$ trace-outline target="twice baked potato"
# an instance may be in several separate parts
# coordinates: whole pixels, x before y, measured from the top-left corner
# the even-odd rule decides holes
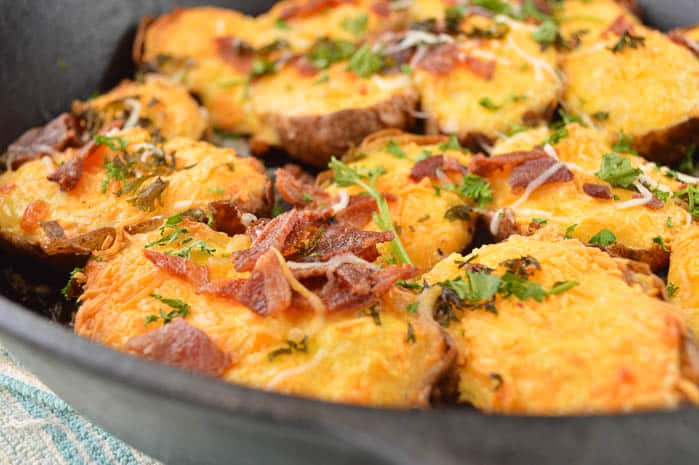
[[[490,216],[490,229],[493,234],[502,238],[514,233],[527,234],[545,225],[555,228],[561,236],[574,237],[605,249],[613,254],[648,263],[655,271],[667,265],[675,236],[692,222],[692,215],[674,194],[684,189],[682,183],[670,177],[671,171],[662,171],[655,165],[625,151],[630,149],[618,143],[613,147],[607,144],[605,133],[572,123],[556,130],[540,129],[518,134],[496,145],[493,158],[479,157],[471,162],[471,171],[484,176],[489,182],[494,192],[492,208],[497,212]]]
[[[554,47],[544,47],[532,36],[540,26],[498,16],[491,18],[480,16],[462,17],[453,36],[440,35],[444,43],[423,48],[422,53],[413,59],[415,87],[419,90],[428,133],[456,134],[461,142],[473,150],[487,150],[502,134],[508,134],[515,128],[548,121],[556,108],[563,86],[556,69],[557,54]]]
[[[662,282],[656,278],[658,286],[645,290],[636,279],[647,280],[630,261],[610,257],[602,251],[585,246],[577,240],[562,240],[543,231],[532,237],[515,236],[502,243],[480,247],[467,256],[451,255],[423,277],[432,286],[422,297],[424,307],[429,304],[437,318],[445,324],[458,352],[457,361],[459,400],[489,412],[550,415],[556,414],[608,413],[674,407],[687,400],[697,402],[698,387],[690,378],[692,370],[684,365],[686,345],[690,349],[695,342],[686,329],[678,308],[657,298]]]
[[[618,138],[622,133],[633,138],[633,148],[646,158],[665,163],[670,163],[680,160],[692,144],[699,144],[699,63],[690,50],[676,43],[663,34],[628,20],[626,16],[620,16],[610,22],[602,32],[589,34],[590,41],[562,57],[561,68],[567,82],[562,103],[568,111],[581,115],[587,123],[609,132],[611,138]]]
[[[166,142],[154,141],[148,131],[141,127],[98,135],[87,146],[25,163],[17,169],[0,175],[0,235],[6,245],[57,261],[72,261],[76,257],[117,249],[125,243],[124,233],[150,227],[153,217],[172,215],[189,210],[200,210],[205,218],[213,203],[222,211],[211,210],[212,215],[222,218],[227,206],[230,214],[236,216],[236,211],[266,214],[272,208],[271,185],[260,162],[253,158],[239,158],[233,149],[220,149],[206,143],[178,137]]]
[[[416,295],[399,288],[383,286],[382,296],[339,310],[309,308],[307,297],[312,294],[299,281],[316,266],[325,266],[329,273],[347,266],[356,281],[363,281],[366,270],[375,270],[374,266],[356,257],[341,256],[324,265],[307,261],[299,264],[269,250],[257,260],[253,272],[239,272],[231,261],[254,248],[248,236],[240,235],[231,237],[213,231],[203,224],[185,221],[169,221],[161,230],[132,237],[130,243],[119,253],[105,261],[90,260],[85,270],[86,282],[75,324],[76,333],[121,350],[222,378],[227,381],[274,391],[354,404],[410,407],[427,405],[434,386],[453,359],[443,331],[432,319],[410,310]],[[186,259],[170,251],[188,243],[199,244]],[[299,215],[293,211],[275,219],[278,224],[287,224]],[[239,289],[253,281],[247,302]],[[272,303],[287,299],[281,308],[271,309]],[[172,242],[169,238],[176,230],[185,230]],[[313,260],[313,254],[305,254],[306,260]],[[167,266],[174,259],[178,266]]]

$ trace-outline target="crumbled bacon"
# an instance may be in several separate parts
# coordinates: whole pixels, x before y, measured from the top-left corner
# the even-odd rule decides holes
[[[349,197],[349,202],[347,207],[339,212],[336,216],[337,223],[342,225],[359,229],[363,228],[371,220],[373,215],[377,210],[377,205],[375,200],[368,195],[354,195]]]
[[[390,3],[388,0],[375,0],[371,5],[371,11],[377,15],[383,18],[389,17],[391,12]]]
[[[459,61],[460,50],[455,44],[447,43],[430,49],[430,51],[419,61],[418,66],[423,69],[434,74],[443,75],[447,74],[453,70],[457,65]]]
[[[176,318],[170,323],[156,330],[132,338],[127,341],[126,348],[131,351],[145,358],[214,377],[221,376],[232,362],[231,357],[221,350],[217,346],[205,332],[191,325],[181,318]]]
[[[39,225],[42,219],[44,219],[49,212],[49,204],[42,200],[32,200],[25,209],[20,221],[20,225],[22,230],[28,233],[35,231]]]
[[[284,252],[288,247],[286,245],[290,236],[304,219],[304,215],[299,210],[294,209],[271,220],[264,228],[253,242],[252,246],[248,249],[233,253],[233,260],[237,271],[251,271],[254,267],[257,260],[265,253],[273,247],[280,251]]]
[[[650,201],[644,204],[645,207],[652,210],[658,210],[663,208],[665,204],[662,200],[657,197],[658,196],[653,195]],[[643,196],[644,195],[638,194],[640,193],[635,193],[632,198],[642,198]]]
[[[466,56],[464,60],[465,65],[472,73],[481,78],[487,81],[492,80],[496,67],[496,62],[493,60],[484,60],[476,57],[470,56]]]
[[[291,60],[291,64],[301,76],[306,77],[311,77],[315,76],[318,72],[318,68],[305,56],[301,56],[295,58]]]
[[[156,252],[145,248],[144,253],[145,257],[149,260],[156,266],[182,279],[191,282],[196,288],[206,285],[209,281],[209,271],[207,267],[203,265],[199,265],[191,261],[178,256]]]
[[[315,186],[312,177],[304,173],[299,167],[292,165],[288,165],[281,169],[277,169],[275,173],[275,186],[281,197],[292,206],[301,207],[312,205],[310,204],[329,206],[335,203],[336,199],[326,191]]]
[[[246,74],[250,73],[252,69],[252,65],[254,57],[254,50],[249,44],[242,40],[234,37],[219,37],[215,39],[219,57],[225,62],[232,66],[241,73]]]
[[[613,198],[611,190],[609,186],[605,185],[590,183],[583,183],[583,191],[590,196],[595,198],[608,200]]]
[[[537,148],[529,151],[517,151],[491,157],[486,157],[482,155],[476,155],[469,161],[468,171],[479,176],[487,176],[498,170],[504,169],[507,167],[515,167],[531,160],[535,160],[540,158],[549,157],[542,149]]]
[[[229,235],[241,234],[245,232],[246,228],[242,221],[242,213],[235,203],[229,200],[213,201],[209,205],[209,209],[213,222],[213,228],[218,231],[223,232]]]
[[[607,37],[610,32],[618,36],[622,36],[626,32],[632,33],[634,28],[633,24],[628,21],[626,15],[622,14],[615,18],[615,19],[610,25],[602,34],[603,37]]]
[[[284,20],[295,18],[309,17],[319,13],[327,9],[334,8],[346,3],[355,3],[357,0],[300,0],[289,5],[281,11],[280,18]]]
[[[513,168],[509,178],[509,183],[513,192],[517,193],[523,191],[529,184],[540,176],[547,170],[559,162],[553,158],[549,157],[545,157],[527,161]],[[559,182],[568,182],[573,180],[573,174],[565,165],[561,164],[560,168],[547,178],[543,184]]]
[[[393,232],[378,232],[364,231],[341,225],[337,225],[329,228],[321,234],[319,240],[302,256],[297,258],[302,261],[326,261],[335,256],[350,253],[368,261],[375,261],[378,257],[377,244],[390,241],[394,238]]]
[[[255,267],[249,277],[237,290],[235,297],[241,304],[245,305],[260,315],[265,316],[283,311],[291,305],[291,288],[281,268],[278,258],[274,251],[270,250],[257,260]]]
[[[426,177],[432,178],[433,179],[437,177],[437,170],[441,169],[445,171],[458,172],[463,174],[467,171],[465,167],[460,164],[458,160],[452,157],[441,155],[429,157],[416,163],[413,167],[410,174],[410,178],[416,182]]]
[[[35,128],[28,130],[9,146],[2,158],[12,161],[12,170],[17,168],[28,161],[39,158],[45,155],[52,155],[54,151],[62,151],[71,146],[76,146],[80,144],[80,128],[78,119],[71,114],[63,113],[43,127]]]
[[[73,157],[61,165],[52,173],[47,178],[48,180],[59,184],[61,190],[65,192],[73,190],[78,184],[82,176],[84,162],[91,156],[101,150],[104,146],[98,145],[93,142],[90,142],[73,155]]]

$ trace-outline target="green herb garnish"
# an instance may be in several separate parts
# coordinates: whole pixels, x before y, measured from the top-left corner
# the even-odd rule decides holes
[[[615,152],[603,155],[603,157],[600,169],[595,175],[615,187],[628,188],[633,184],[642,173],[641,170],[633,165],[630,159],[622,156]]]
[[[342,20],[341,27],[348,32],[355,36],[360,36],[366,32],[368,23],[368,14],[362,14],[355,17],[348,17]]]
[[[597,245],[602,247],[606,247],[615,243],[617,239],[615,235],[611,231],[607,229],[603,229],[596,234],[589,240],[589,244],[593,245]]]

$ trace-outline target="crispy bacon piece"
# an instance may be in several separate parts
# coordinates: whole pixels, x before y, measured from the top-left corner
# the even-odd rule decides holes
[[[240,287],[237,291],[235,297],[241,304],[245,305],[260,315],[265,316],[283,311],[291,305],[292,294],[290,286],[282,270],[277,256],[271,249],[259,258],[250,276]]]
[[[379,254],[375,246],[379,243],[391,241],[394,237],[393,232],[378,232],[364,231],[341,225],[331,227],[321,234],[320,238],[314,246],[309,250],[305,256],[297,257],[301,261],[326,261],[335,256],[346,254],[353,254],[363,259],[371,262],[377,259]]]
[[[547,157],[549,156],[541,149],[536,148],[528,151],[517,151],[491,157],[486,157],[482,155],[476,155],[469,161],[468,172],[481,176],[488,176],[498,170],[504,169],[507,167],[515,167],[531,160]]]
[[[11,193],[15,188],[16,190],[16,184],[12,183],[14,184],[9,184],[1,186],[0,187],[0,195],[3,195]]]
[[[191,325],[181,318],[176,318],[170,323],[156,330],[129,339],[126,345],[127,349],[145,358],[210,376],[215,377],[221,376],[232,361],[230,356],[218,348],[208,335],[203,331]]]
[[[34,231],[39,227],[41,220],[45,218],[48,213],[50,208],[48,203],[42,200],[32,200],[26,207],[20,220],[20,226],[23,231],[30,233]]]
[[[219,37],[215,39],[219,57],[225,62],[232,66],[241,73],[246,74],[250,73],[252,69],[252,65],[254,57],[254,49],[246,42],[240,39],[233,37]]]
[[[363,228],[372,218],[373,213],[377,211],[377,205],[375,200],[368,195],[353,195],[355,196],[350,196],[348,206],[339,212],[336,216],[337,223],[346,226],[359,229]]]
[[[214,229],[218,231],[223,232],[229,235],[241,234],[245,232],[246,228],[242,221],[242,213],[235,203],[229,200],[213,201],[209,205],[209,210],[212,216]]]
[[[390,3],[388,0],[375,0],[371,5],[371,11],[377,15],[383,18],[388,18],[391,12]]]
[[[254,240],[252,246],[248,249],[233,253],[233,260],[237,271],[251,271],[254,267],[257,260],[265,253],[273,247],[283,253],[288,248],[287,243],[290,236],[304,219],[304,215],[299,211],[294,209],[286,213],[278,216],[266,224],[264,228]]]
[[[55,152],[64,150],[70,146],[76,146],[80,144],[80,125],[76,116],[64,112],[44,126],[28,130],[9,146],[2,158],[13,161],[11,168],[15,169],[27,162],[45,155],[51,155]]]
[[[465,174],[467,170],[459,161],[452,157],[441,155],[431,156],[416,163],[413,167],[410,174],[410,178],[416,182],[426,177],[432,178],[433,179],[437,177],[437,170],[441,169],[445,171],[458,172]]]
[[[309,17],[319,13],[327,9],[334,8],[346,3],[355,3],[357,0],[300,0],[289,5],[280,12],[280,19],[287,20],[294,18],[300,18]]]
[[[418,66],[423,69],[434,74],[443,75],[447,74],[453,70],[457,65],[459,61],[459,56],[460,52],[458,48],[455,44],[447,43],[449,44],[442,44],[433,48],[419,61]]]
[[[626,15],[623,14],[616,17],[615,19],[606,30],[602,32],[602,37],[607,37],[610,33],[614,34],[618,36],[622,36],[626,32],[633,33],[634,25],[628,21]]]
[[[91,142],[79,150],[72,158],[64,163],[55,171],[47,177],[48,180],[59,184],[61,190],[65,192],[73,190],[78,184],[82,176],[84,161],[104,147]]]
[[[305,207],[311,205],[320,205],[329,206],[335,203],[336,199],[329,193],[315,186],[312,177],[304,173],[298,166],[292,165],[287,165],[283,168],[277,169],[275,173],[275,186],[281,197],[287,202],[293,206],[300,207]]]
[[[583,191],[590,196],[596,198],[609,200],[613,198],[611,190],[608,185],[604,185],[591,183],[583,183]]]
[[[657,197],[658,196],[653,195],[651,200],[648,203],[644,204],[645,207],[652,210],[658,210],[663,208],[665,204],[662,200]],[[633,193],[633,198],[641,198],[643,197],[640,193],[635,193],[634,195]]]
[[[364,265],[348,263],[340,266],[331,274],[327,281],[316,293],[329,311],[346,311],[364,308],[379,300],[381,296],[388,292],[398,279],[410,279],[415,273],[415,269],[410,266],[390,266],[376,270],[371,269]]]
[[[481,78],[487,81],[492,80],[496,67],[496,62],[492,60],[486,60],[480,59],[476,57],[470,56],[466,56],[464,60],[463,60],[466,66],[472,73]]]
[[[300,56],[292,59],[291,64],[294,68],[301,76],[310,78],[316,75],[319,71],[313,63],[305,56]]]
[[[144,251],[144,256],[156,266],[182,279],[192,283],[197,288],[204,286],[209,283],[209,271],[206,266],[197,264],[192,261],[173,255],[166,254],[146,249]]]
[[[509,178],[509,183],[513,192],[517,193],[523,191],[529,184],[540,176],[545,171],[560,162],[550,157],[545,157],[527,161],[513,168]],[[561,164],[560,168],[545,180],[543,184],[559,182],[568,182],[573,180],[573,174],[565,165]]]

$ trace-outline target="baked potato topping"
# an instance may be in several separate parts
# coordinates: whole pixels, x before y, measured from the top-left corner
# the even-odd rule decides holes
[[[686,342],[693,343],[677,307],[657,299],[655,294],[636,284],[634,267],[627,261],[610,257],[602,251],[585,246],[578,241],[560,239],[543,231],[532,237],[515,236],[502,243],[478,248],[465,257],[456,254],[447,258],[423,278],[431,285],[429,298],[435,315],[445,323],[458,351],[459,400],[491,412],[546,414],[618,412],[674,407],[685,400],[697,398],[697,386],[690,380],[691,370],[683,367],[684,352]]]
[[[75,303],[74,332],[129,354],[259,389],[352,404],[406,408],[459,403],[490,413],[541,415],[602,414],[672,408],[699,401],[699,227],[699,164],[699,67],[696,26],[664,33],[645,27],[634,1],[592,0],[284,0],[257,17],[217,7],[182,8],[142,22],[133,50],[139,73],[105,94],[73,104],[71,111],[21,135],[0,158],[0,244],[10,252],[25,251],[60,270],[77,263],[64,294]]]
[[[243,235],[230,237],[186,220],[171,220],[160,230],[132,237],[128,246],[113,258],[103,261],[90,260],[85,270],[87,279],[75,323],[76,333],[117,348],[223,377],[227,380],[264,389],[350,403],[389,406],[426,406],[434,385],[448,366],[451,352],[441,328],[432,319],[413,310],[417,298],[414,294],[396,287],[381,297],[342,311],[309,308],[308,303],[294,290],[295,297],[285,309],[266,314],[226,297],[202,289],[190,275],[179,278],[176,271],[159,269],[152,257],[160,255],[185,261],[172,250],[184,245],[198,244],[186,260],[189,265],[207,269],[208,284],[252,280],[262,269],[258,266],[251,272],[239,272],[231,261],[231,256],[250,249],[250,238]],[[185,346],[176,362],[158,340],[143,341],[140,337],[167,329],[183,319],[213,342],[215,349],[208,349],[206,360],[191,355]],[[313,262],[293,262],[272,254],[270,258],[278,269],[282,260],[284,271],[293,274],[303,281],[303,273],[310,273]],[[253,301],[279,299],[268,292],[277,278],[286,283],[287,277],[280,271],[281,277],[266,276],[257,295],[250,296]],[[364,266],[355,258],[337,266],[340,271]],[[176,240],[161,240],[175,231],[182,231]],[[268,258],[264,256],[257,261],[258,265]]]
[[[206,217],[213,204],[220,206],[227,204],[242,211],[263,214],[271,209],[271,185],[264,172],[262,164],[254,158],[239,158],[234,150],[215,147],[207,143],[184,138],[175,138],[165,142],[154,141],[147,130],[140,128],[124,129],[96,135],[94,140],[81,148],[72,148],[58,154],[25,163],[15,170],[0,175],[0,233],[4,241],[32,252],[50,255],[82,254],[121,246],[124,232],[147,228],[154,217],[168,216],[188,210],[199,211]]]

